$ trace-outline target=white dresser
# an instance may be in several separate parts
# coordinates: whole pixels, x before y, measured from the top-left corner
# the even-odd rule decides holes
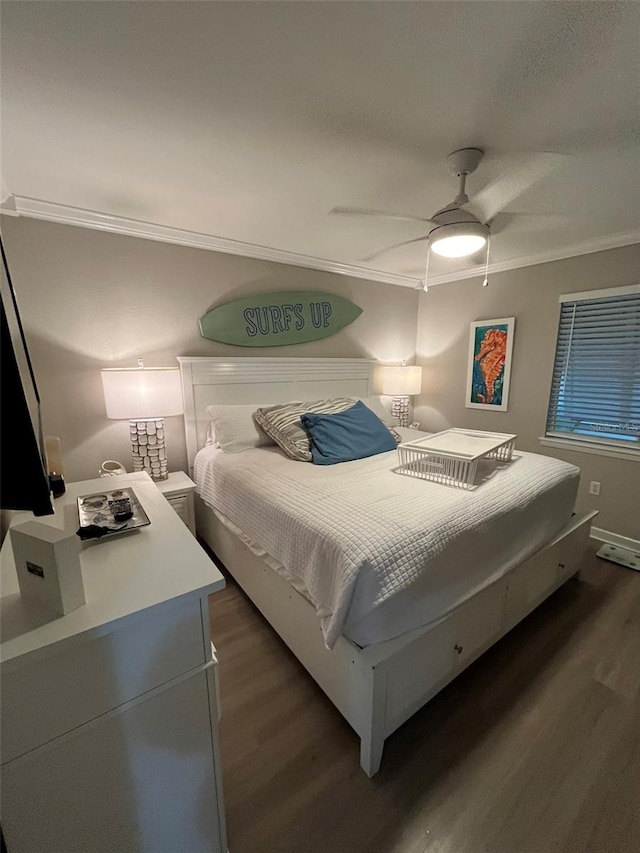
[[[19,595],[9,535],[2,549],[1,599],[1,824],[9,853],[103,853],[225,852],[226,846],[218,741],[217,659],[210,640],[207,596],[225,586],[223,577],[148,476],[140,473],[119,476],[117,484],[133,487],[151,522],[149,526],[85,544],[80,556],[87,603],[66,616],[51,620],[32,608]],[[105,490],[104,478],[68,485],[66,494],[55,501],[56,515],[37,521],[77,530],[76,496]],[[14,524],[32,516],[21,512]]]

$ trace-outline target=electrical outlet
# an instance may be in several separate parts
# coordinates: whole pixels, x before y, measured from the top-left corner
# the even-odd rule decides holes
[[[589,495],[600,496],[601,483],[597,481],[591,481],[589,488]]]

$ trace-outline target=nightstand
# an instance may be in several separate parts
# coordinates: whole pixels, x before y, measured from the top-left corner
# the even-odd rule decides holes
[[[189,529],[194,537],[196,536],[194,500],[195,483],[183,472],[171,472],[167,480],[153,482]]]

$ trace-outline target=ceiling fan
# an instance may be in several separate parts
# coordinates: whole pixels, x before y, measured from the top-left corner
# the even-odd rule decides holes
[[[448,172],[459,180],[458,193],[453,201],[428,218],[408,214],[392,213],[373,209],[352,207],[335,207],[329,213],[333,215],[347,215],[372,216],[427,223],[433,226],[428,233],[419,237],[393,244],[360,260],[368,261],[387,251],[401,246],[428,240],[430,249],[443,257],[456,258],[467,257],[477,252],[487,244],[490,234],[504,230],[514,217],[526,217],[530,214],[503,212],[505,207],[532,185],[547,175],[565,160],[565,156],[553,153],[544,153],[533,155],[518,169],[496,180],[470,199],[466,192],[466,180],[478,167],[485,153],[480,148],[471,147],[459,149],[449,154],[446,160]]]

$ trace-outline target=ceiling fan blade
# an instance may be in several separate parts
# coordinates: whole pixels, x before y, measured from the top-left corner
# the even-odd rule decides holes
[[[510,229],[513,228],[516,221],[517,214],[513,214],[508,212],[502,212],[495,215],[492,219],[488,220],[486,224],[489,226],[491,235],[494,236]]]
[[[508,230],[516,229],[539,230],[546,230],[564,225],[574,218],[579,220],[585,218],[581,216],[574,217],[562,214],[529,213],[512,211],[505,211],[497,214],[488,222],[492,236]]]
[[[530,155],[526,155],[521,162],[511,169],[507,167],[504,175],[497,179],[473,196],[469,203],[470,209],[484,222],[492,220],[512,202],[530,188],[540,181],[546,178],[570,159],[568,155],[547,152]]]
[[[362,261],[368,261],[373,259],[386,252],[399,247],[423,241],[428,239],[428,235],[423,235],[423,236],[393,244],[360,259]]]
[[[329,215],[347,215],[370,216],[382,217],[390,219],[402,220],[438,224],[431,219],[409,214],[404,214],[382,211],[375,209],[352,207],[335,207],[329,211]]]

